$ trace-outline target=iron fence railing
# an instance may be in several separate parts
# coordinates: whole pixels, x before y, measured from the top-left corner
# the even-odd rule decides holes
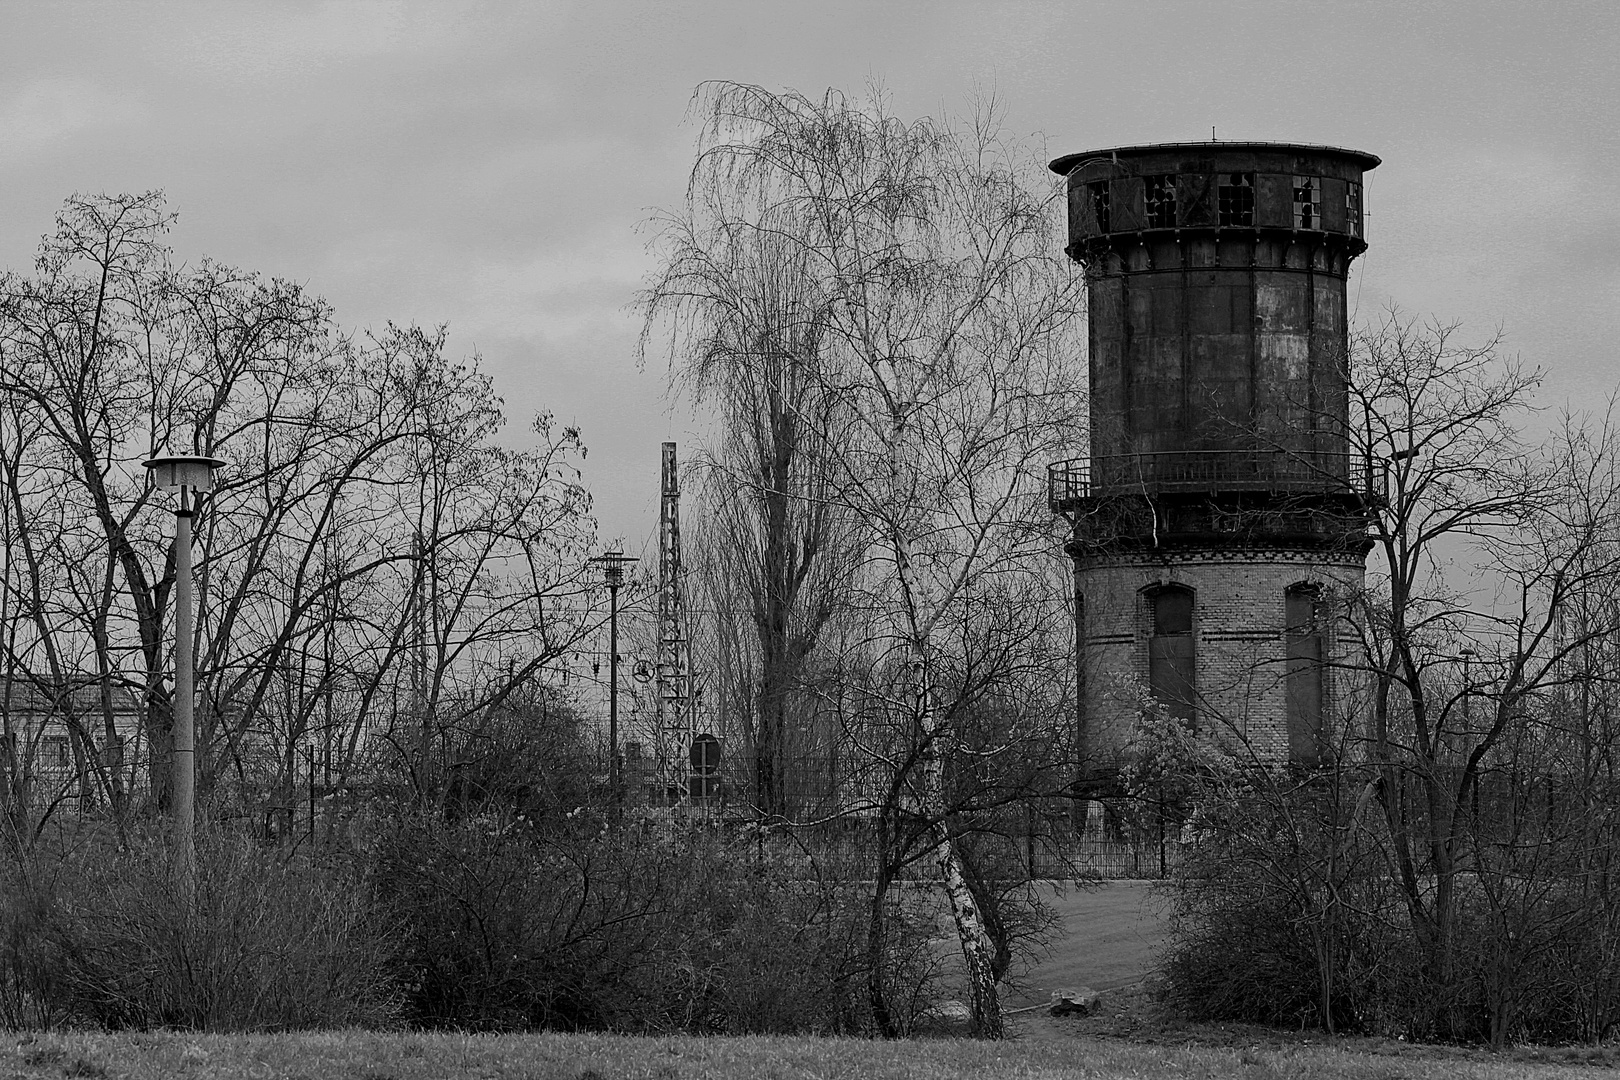
[[[1049,503],[1057,510],[1089,497],[1131,493],[1272,491],[1293,493],[1338,492],[1366,495],[1372,490],[1362,458],[1344,453],[1282,450],[1198,450],[1075,458],[1048,465]]]

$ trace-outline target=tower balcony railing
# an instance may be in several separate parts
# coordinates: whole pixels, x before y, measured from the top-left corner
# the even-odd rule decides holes
[[[1363,459],[1349,453],[1279,450],[1197,450],[1086,457],[1056,462],[1048,466],[1049,505],[1057,512],[1087,498],[1129,494],[1259,492],[1286,494],[1352,493],[1364,497],[1372,491]]]

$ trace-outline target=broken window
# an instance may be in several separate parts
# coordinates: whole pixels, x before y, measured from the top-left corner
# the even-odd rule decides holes
[[[1089,182],[1087,186],[1089,192],[1094,221],[1098,232],[1105,233],[1111,230],[1110,213],[1110,186],[1107,180]]]
[[[1153,175],[1146,177],[1145,193],[1147,224],[1149,228],[1174,228],[1177,224],[1176,187],[1175,177],[1171,175]]]
[[[1295,228],[1304,229],[1321,229],[1320,184],[1319,178],[1306,176],[1295,176],[1293,183],[1293,223]]]
[[[1290,759],[1295,764],[1314,765],[1320,761],[1325,698],[1324,677],[1324,637],[1322,626],[1320,589],[1310,585],[1294,585],[1285,592],[1286,653],[1285,690]]]
[[[1172,715],[1190,722],[1195,718],[1196,679],[1193,619],[1194,596],[1191,590],[1180,586],[1165,586],[1148,596],[1152,607],[1153,632],[1149,644],[1149,683],[1152,694]]]
[[[1254,174],[1250,172],[1222,174],[1218,190],[1218,224],[1222,226],[1252,226],[1254,222],[1255,195],[1254,188]]]
[[[1346,188],[1346,230],[1350,235],[1359,237],[1361,233],[1361,184],[1354,182],[1348,182]]]

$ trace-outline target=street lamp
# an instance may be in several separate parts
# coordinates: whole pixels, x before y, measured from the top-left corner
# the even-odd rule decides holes
[[[175,624],[175,691],[173,711],[172,784],[176,870],[184,896],[192,896],[195,878],[194,823],[195,784],[193,694],[192,525],[195,498],[212,490],[215,470],[226,463],[221,459],[203,456],[167,456],[143,461],[155,485],[163,490],[180,492],[176,509],[175,564],[176,581]]]
[[[622,802],[621,773],[618,744],[618,706],[617,701],[618,681],[617,676],[618,668],[617,595],[624,582],[626,565],[636,561],[634,557],[625,556],[621,550],[614,549],[590,560],[601,566],[610,597],[609,716],[609,794],[610,816],[617,820]]]
[[[1462,704],[1465,728],[1471,732],[1471,720],[1469,696],[1471,692],[1471,661],[1476,652],[1471,648],[1465,647],[1459,650],[1459,657],[1463,664],[1464,673],[1463,677]]]

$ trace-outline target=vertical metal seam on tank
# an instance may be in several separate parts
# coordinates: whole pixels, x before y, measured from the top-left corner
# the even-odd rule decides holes
[[[1319,419],[1316,396],[1317,359],[1319,351],[1315,313],[1315,286],[1314,257],[1320,245],[1314,245],[1307,251],[1306,266],[1307,302],[1307,323],[1306,327],[1307,355],[1306,371],[1307,385],[1306,409],[1309,415],[1310,433],[1309,447],[1314,456],[1319,447],[1316,430]]]
[[[1336,429],[1335,443],[1344,447],[1344,483],[1354,492],[1356,463],[1349,461],[1349,434],[1350,368],[1349,283],[1350,265],[1355,256],[1347,245],[1342,271],[1344,285],[1340,292],[1340,335],[1334,344],[1336,369],[1334,375],[1335,388],[1343,387],[1342,395],[1334,402],[1333,422]],[[1342,422],[1339,417],[1341,407],[1345,414]],[[1370,477],[1364,482],[1370,489]],[[1349,543],[1347,539],[1340,542],[1345,545]]]
[[[1180,445],[1182,454],[1190,451],[1191,433],[1191,413],[1187,387],[1191,366],[1191,321],[1190,242],[1177,239],[1180,248],[1181,278],[1178,303],[1181,334],[1179,384],[1180,382],[1179,409]]]
[[[1135,394],[1134,377],[1135,366],[1132,354],[1135,340],[1131,299],[1130,276],[1124,261],[1120,259],[1118,276],[1120,283],[1119,307],[1122,336],[1120,352],[1121,368],[1120,380],[1122,404],[1121,427],[1121,449],[1127,452],[1134,450],[1138,452],[1134,419]],[[1110,255],[1114,254],[1112,239],[1108,243]]]
[[[1257,437],[1261,430],[1262,418],[1260,410],[1259,365],[1259,334],[1260,322],[1257,266],[1260,242],[1258,231],[1252,241],[1248,270],[1248,304],[1250,316],[1248,322],[1249,383],[1248,418],[1250,425]]]

